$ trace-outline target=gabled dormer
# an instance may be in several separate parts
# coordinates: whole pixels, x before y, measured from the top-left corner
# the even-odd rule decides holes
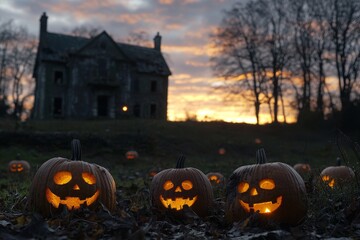
[[[120,61],[131,61],[119,47],[118,45],[106,31],[104,31],[100,33],[100,34],[93,38],[89,40],[89,42],[79,49],[76,53],[76,54],[93,57],[94,56],[106,56],[110,58],[113,58]]]

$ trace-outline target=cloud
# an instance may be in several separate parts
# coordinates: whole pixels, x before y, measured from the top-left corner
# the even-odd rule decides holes
[[[173,4],[174,1],[172,0],[159,0],[159,3],[162,4],[166,5]]]

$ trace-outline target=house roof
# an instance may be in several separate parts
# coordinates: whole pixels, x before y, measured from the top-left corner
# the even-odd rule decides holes
[[[161,52],[153,48],[151,48],[116,42],[116,44],[126,57],[135,64],[137,71],[144,73],[154,73],[162,75],[171,75],[171,72]],[[106,32],[102,32],[97,36],[93,38],[87,38],[68,35],[56,33],[47,32],[45,35],[45,41],[46,45],[43,50],[42,55],[42,60],[57,61],[66,61],[67,57],[71,54],[75,53],[89,43],[102,34],[107,34]]]

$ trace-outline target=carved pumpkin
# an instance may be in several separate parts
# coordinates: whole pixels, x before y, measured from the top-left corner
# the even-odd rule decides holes
[[[226,153],[226,149],[222,147],[218,149],[218,154],[221,155],[225,155]]]
[[[311,168],[309,164],[307,163],[298,163],[293,166],[293,167],[300,175],[301,176],[303,177],[309,174],[310,174],[311,170]]]
[[[148,173],[148,175],[151,179],[152,178],[162,170],[159,168],[151,168]]]
[[[54,215],[62,212],[65,208],[69,211],[76,210],[85,207],[92,209],[98,208],[101,202],[108,210],[112,211],[115,207],[115,194],[116,188],[114,180],[110,173],[104,168],[98,165],[80,161],[81,157],[80,141],[76,139],[72,141],[72,149],[73,151],[71,160],[59,157],[51,159],[42,164],[35,175],[30,189],[29,200],[29,206],[34,210],[46,216]]]
[[[244,220],[253,213],[257,212],[262,217],[273,221],[282,224],[294,226],[302,222],[306,216],[307,210],[307,199],[305,185],[303,180],[299,174],[290,166],[284,163],[278,162],[270,163],[266,163],[266,157],[264,149],[259,149],[256,154],[257,164],[241,166],[232,173],[227,184],[226,201],[226,207],[225,212],[227,220],[231,222]]]
[[[337,166],[330,166],[324,169],[320,174],[321,180],[327,185],[332,188],[336,186],[340,186],[345,183],[349,182],[355,179],[355,174],[353,170],[349,167],[341,165],[341,160],[339,157],[337,160]]]
[[[225,179],[224,177],[221,173],[217,172],[211,172],[205,175],[208,177],[208,178],[210,182],[213,186],[223,185],[225,181]]]
[[[195,168],[184,168],[184,163],[185,159],[182,155],[177,162],[176,168],[167,169],[163,170],[154,176],[151,184],[150,191],[152,199],[152,205],[156,208],[163,211],[167,210],[177,216],[181,216],[181,215],[186,204],[189,207],[199,216],[206,216],[213,203],[213,191],[210,182],[203,172]]]
[[[28,173],[30,170],[30,165],[27,161],[23,160],[13,160],[9,162],[8,167],[9,172],[14,173]]]
[[[137,152],[138,151],[131,150],[129,152],[128,150],[125,154],[125,158],[128,160],[134,160],[138,158],[139,156]]]

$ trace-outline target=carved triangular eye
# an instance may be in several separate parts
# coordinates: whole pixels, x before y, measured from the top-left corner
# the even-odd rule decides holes
[[[65,171],[59,171],[61,172],[57,172],[54,176],[54,182],[59,185],[63,185],[68,183],[72,179],[72,175],[71,172]]]

